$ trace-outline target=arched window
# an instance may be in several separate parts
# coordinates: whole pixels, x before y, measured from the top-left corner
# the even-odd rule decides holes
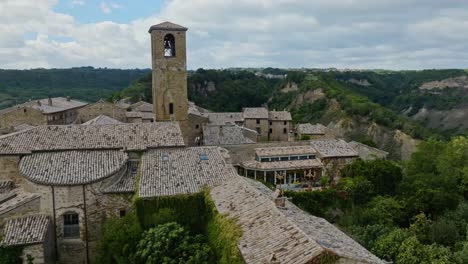
[[[77,213],[73,212],[68,212],[64,214],[63,215],[63,237],[66,238],[79,238],[80,236],[79,216]]]
[[[173,35],[171,34],[167,34],[164,39],[164,56],[167,57],[173,57],[176,55],[175,52],[175,39]]]

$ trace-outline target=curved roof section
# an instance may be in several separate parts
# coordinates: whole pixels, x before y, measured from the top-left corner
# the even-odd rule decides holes
[[[20,173],[29,180],[37,184],[65,186],[70,185],[79,185],[92,183],[108,177],[120,171],[127,162],[128,156],[126,152],[115,150],[103,150],[101,151],[73,151],[51,152],[36,153],[23,157],[20,162]]]

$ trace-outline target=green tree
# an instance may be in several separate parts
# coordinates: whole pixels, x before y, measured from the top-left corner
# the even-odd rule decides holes
[[[450,259],[451,255],[450,251],[446,248],[435,244],[431,245],[425,245],[418,241],[418,239],[414,236],[412,236],[403,241],[403,242],[399,248],[399,252],[396,258],[396,262],[394,263],[401,264],[447,264],[451,263]]]
[[[372,183],[363,176],[359,176],[354,178],[345,177],[341,179],[338,184],[337,188],[347,193],[348,196],[353,203],[354,204],[362,204],[370,200],[374,194],[373,187]]]
[[[22,251],[22,247],[8,247],[1,245],[0,246],[0,263],[5,264],[21,264],[22,262],[21,258],[20,258]]]
[[[367,205],[363,213],[364,215],[365,223],[372,224],[379,224],[391,226],[395,225],[401,222],[401,217],[403,205],[399,201],[392,197],[377,196],[370,201]]]
[[[398,254],[400,246],[405,240],[412,235],[405,229],[397,228],[391,232],[380,237],[377,240],[372,248],[372,252],[378,256],[388,261],[395,261]]]
[[[201,235],[191,236],[185,228],[174,222],[170,222],[145,231],[137,246],[136,257],[139,263],[171,264],[188,263],[192,264],[213,263],[213,258],[211,248],[203,241],[203,237]]]
[[[143,232],[139,224],[135,213],[131,213],[120,219],[108,219],[103,228],[103,234],[97,246],[97,256],[96,263],[134,263],[134,253],[136,250],[136,241],[139,241],[142,233]]]

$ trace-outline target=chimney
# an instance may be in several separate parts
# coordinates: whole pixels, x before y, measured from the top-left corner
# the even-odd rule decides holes
[[[52,106],[52,99],[49,95],[48,100],[48,105],[51,106]]]
[[[285,205],[286,199],[282,194],[282,190],[277,189],[272,195],[272,197],[276,206],[280,208],[284,208],[286,207]]]
[[[69,103],[71,101],[71,97],[69,96],[67,96],[66,99]]]

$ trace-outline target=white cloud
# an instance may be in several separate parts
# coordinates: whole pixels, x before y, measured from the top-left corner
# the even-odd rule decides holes
[[[122,5],[116,3],[110,2],[109,3],[105,2],[101,2],[100,4],[100,8],[103,13],[108,14],[112,13],[113,10],[117,9],[121,9],[122,7]]]
[[[83,0],[71,0],[70,4],[73,6],[80,6],[85,5],[85,1]]]
[[[0,1],[0,65],[4,68],[67,67],[89,65],[105,67],[150,68],[150,46],[148,30],[149,26],[167,20],[189,27],[187,39],[189,68],[203,67],[222,68],[240,66],[393,68],[439,68],[453,67],[466,68],[468,64],[468,48],[465,44],[468,40],[468,2],[455,0],[358,0],[240,0],[234,1],[190,0],[167,0],[159,13],[123,24],[110,21],[86,24],[77,23],[73,17],[52,10],[59,0],[17,0],[13,1]],[[101,10],[107,14],[123,6],[104,0],[100,5]]]

